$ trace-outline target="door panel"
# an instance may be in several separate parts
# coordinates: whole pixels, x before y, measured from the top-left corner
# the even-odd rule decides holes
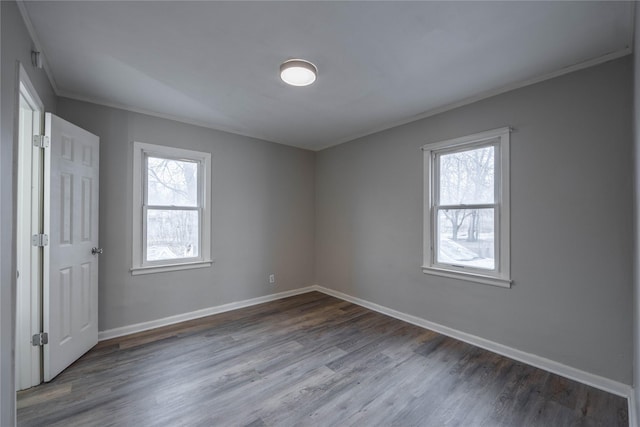
[[[49,342],[44,347],[44,380],[49,381],[97,343],[98,337],[98,255],[93,255],[91,249],[98,246],[98,222],[99,138],[92,134],[47,112],[45,119],[45,133],[50,139],[50,148],[45,151],[45,213],[44,230],[49,236],[49,242],[44,251],[44,286],[43,303],[44,331],[48,333]]]

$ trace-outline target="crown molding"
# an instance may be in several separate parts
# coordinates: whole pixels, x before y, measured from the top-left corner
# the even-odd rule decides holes
[[[528,86],[535,84],[607,62],[629,55],[633,53],[633,48],[629,46],[623,49],[613,52],[548,73],[535,77],[501,86],[501,87],[481,92],[475,95],[438,107],[431,109],[419,114],[403,119],[395,121],[373,129],[364,133],[352,135],[348,137],[342,138],[330,144],[314,149],[314,151],[319,151],[352,141],[406,124],[420,120],[480,101],[498,95]]]

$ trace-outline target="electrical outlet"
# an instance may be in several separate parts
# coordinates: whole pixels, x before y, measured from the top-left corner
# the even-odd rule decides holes
[[[274,284],[275,282],[275,274],[270,274],[269,277],[269,282],[270,284]]]

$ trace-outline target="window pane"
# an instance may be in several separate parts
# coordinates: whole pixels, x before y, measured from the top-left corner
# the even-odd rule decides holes
[[[492,145],[469,150],[439,155],[439,161],[440,205],[481,204],[494,202],[495,147]]]
[[[439,210],[437,218],[437,262],[491,270],[495,269],[494,230],[494,208],[486,209],[445,209]]]
[[[185,206],[196,207],[198,202],[197,191],[197,176],[198,164],[195,162],[175,160],[153,157],[148,157],[147,170],[147,199],[149,205],[178,206]]]
[[[196,210],[165,210],[147,209],[147,251],[146,260],[151,261],[198,257],[199,255],[199,212]]]

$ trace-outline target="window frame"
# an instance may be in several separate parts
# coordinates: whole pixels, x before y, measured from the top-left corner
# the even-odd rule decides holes
[[[208,267],[212,265],[211,248],[211,153],[133,141],[133,184],[132,263],[131,274],[134,275]],[[146,261],[146,213],[150,209],[187,210],[199,211],[199,249],[197,257],[166,260]],[[147,157],[156,157],[165,159],[189,161],[197,163],[198,173],[198,203],[196,207],[179,206],[147,205]]]
[[[509,126],[461,137],[422,145],[424,168],[424,214],[423,263],[423,273],[502,287],[510,288],[512,282],[510,274],[510,173],[509,169],[510,157],[509,150],[511,130]],[[495,270],[490,270],[437,262],[437,213],[444,205],[438,205],[439,185],[439,170],[437,160],[440,155],[469,150],[490,145],[495,145],[494,203],[485,204],[455,205],[445,205],[451,208],[464,208],[473,209],[485,207],[494,209],[494,234]]]

